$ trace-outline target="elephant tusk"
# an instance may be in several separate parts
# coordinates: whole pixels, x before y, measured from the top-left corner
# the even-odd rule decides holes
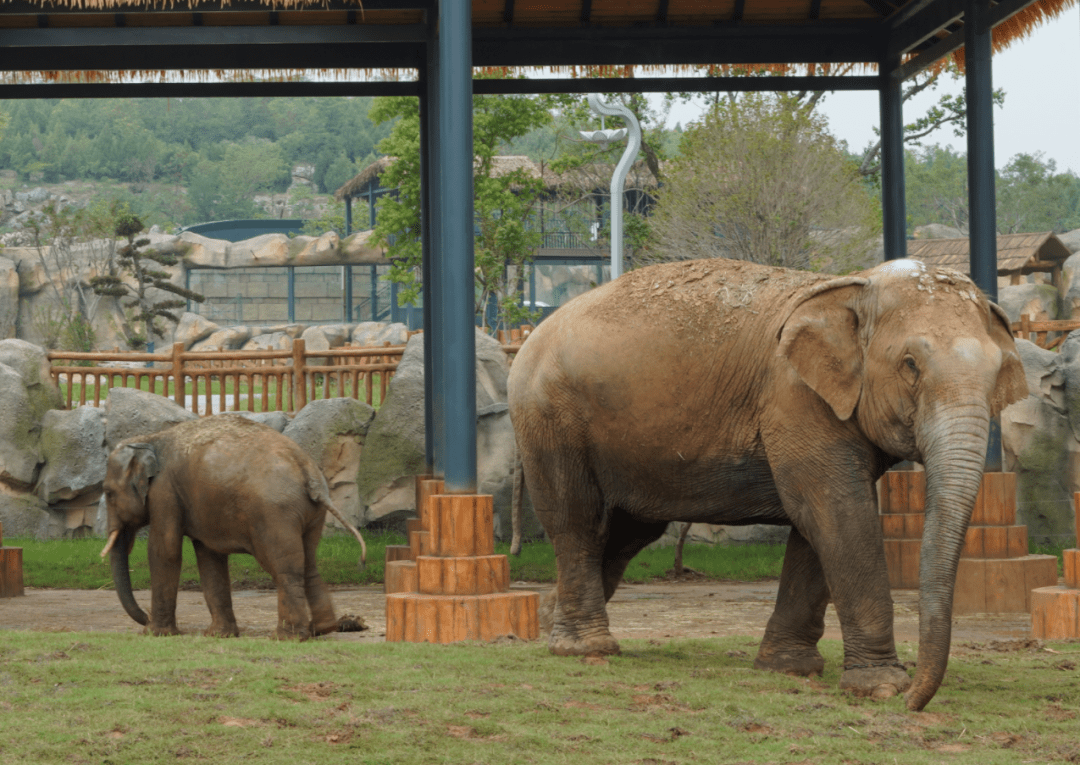
[[[99,557],[104,558],[109,554],[115,543],[119,535],[119,530],[114,530],[109,535],[107,543],[101,552]]]

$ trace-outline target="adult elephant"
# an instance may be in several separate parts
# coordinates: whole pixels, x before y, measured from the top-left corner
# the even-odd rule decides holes
[[[125,612],[155,635],[179,634],[175,613],[181,566],[183,536],[191,537],[197,558],[203,594],[212,618],[206,635],[237,636],[239,632],[232,606],[228,554],[250,553],[273,578],[278,594],[279,618],[276,637],[301,639],[334,631],[364,629],[355,618],[336,619],[329,591],[317,571],[316,554],[328,510],[364,544],[359,532],[345,521],[332,505],[326,481],[316,464],[295,442],[271,428],[238,415],[223,415],[185,422],[153,435],[126,439],[110,454],[104,486],[110,536],[101,556],[110,555],[113,580]],[[148,552],[152,593],[149,619],[134,599],[127,560],[137,531],[149,523]]]
[[[908,708],[922,709],[943,679],[949,651],[953,587],[961,548],[984,468],[990,418],[1027,393],[1024,374],[1005,315],[962,274],[910,260],[892,261],[862,274],[838,278],[720,259],[660,265],[631,272],[568,303],[531,333],[511,367],[509,404],[528,487],[538,516],[555,545],[558,573],[549,649],[556,654],[617,653],[605,609],[630,559],[674,521],[791,525],[777,602],[755,661],[756,667],[803,674],[820,673],[825,663],[816,645],[822,635],[827,601],[834,601],[844,636],[843,686],[863,693],[907,691]],[[875,488],[876,479],[901,459],[922,462],[926,470],[926,520],[920,571],[920,644],[914,685],[896,658],[890,593]]]

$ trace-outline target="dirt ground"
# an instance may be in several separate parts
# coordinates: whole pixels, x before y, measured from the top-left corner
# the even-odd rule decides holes
[[[760,638],[773,608],[778,582],[741,583],[689,581],[680,582],[622,585],[608,605],[611,629],[617,639],[667,639],[743,635]],[[25,597],[0,599],[0,630],[139,632],[142,628],[127,617],[113,591],[57,590],[27,588]],[[381,642],[385,636],[385,600],[381,586],[334,588],[333,596],[338,614],[348,613],[360,616],[370,628],[365,632],[333,634],[330,639],[354,642]],[[954,617],[953,643],[1019,639],[1030,637],[1030,619],[1027,613],[989,615],[985,614]],[[269,590],[234,591],[234,608],[242,635],[265,637],[276,627],[276,592]],[[895,605],[895,627],[897,642],[918,642],[918,597],[916,591],[896,590],[892,594]],[[200,592],[179,592],[177,620],[182,632],[201,632],[211,621]],[[825,639],[840,639],[840,629],[834,608],[828,607]],[[546,592],[552,585],[517,583],[513,588]],[[138,591],[135,596],[145,610],[149,607],[149,591]]]

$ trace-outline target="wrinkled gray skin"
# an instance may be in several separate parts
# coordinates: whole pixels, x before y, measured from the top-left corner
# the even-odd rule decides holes
[[[206,635],[237,636],[239,632],[232,607],[228,555],[250,553],[273,578],[278,591],[279,618],[276,637],[305,639],[313,635],[365,628],[353,618],[335,618],[331,596],[316,567],[316,552],[328,510],[344,522],[330,502],[326,480],[315,464],[292,440],[266,426],[237,415],[224,415],[185,422],[153,435],[126,439],[110,454],[104,483],[110,540],[102,554],[109,554],[117,593],[126,612],[153,635],[179,635],[175,615],[183,536],[191,537],[196,554],[203,594],[213,619]],[[128,558],[137,530],[150,524],[148,547],[152,592],[150,617],[139,607],[132,593]]]
[[[616,653],[619,647],[609,632],[606,607],[631,557],[662,534],[669,521],[792,525],[776,605],[755,661],[756,667],[805,674],[820,673],[825,663],[816,645],[824,631],[824,610],[831,597],[843,628],[845,656],[841,687],[882,697],[906,690],[909,709],[923,709],[941,684],[949,653],[953,587],[964,536],[983,473],[990,418],[1027,393],[1023,370],[1003,313],[984,298],[965,275],[908,260],[887,263],[861,275],[837,278],[723,260],[674,263],[634,271],[569,303],[540,325],[525,342],[511,369],[509,403],[530,496],[556,551],[558,574],[549,644],[556,654]],[[875,488],[877,478],[900,459],[924,463],[927,472],[926,522],[920,570],[920,647],[914,683],[898,664],[893,635],[893,616]]]

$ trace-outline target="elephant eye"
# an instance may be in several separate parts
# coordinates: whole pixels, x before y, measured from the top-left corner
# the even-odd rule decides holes
[[[909,355],[904,357],[904,364],[906,365],[907,369],[917,377],[919,374],[919,370],[913,357]]]

